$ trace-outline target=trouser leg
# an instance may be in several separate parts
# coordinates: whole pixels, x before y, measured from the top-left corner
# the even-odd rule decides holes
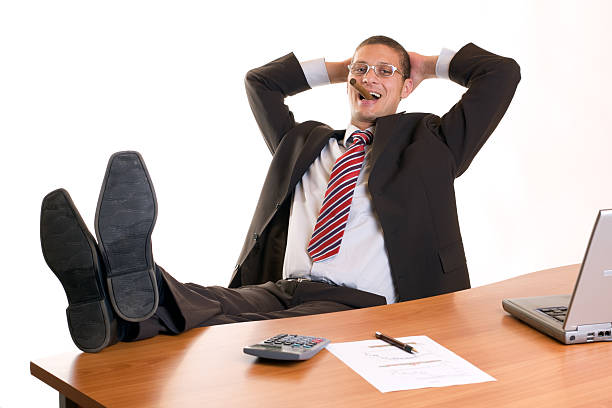
[[[208,326],[231,323],[265,320],[320,314],[354,309],[355,308],[338,302],[330,301],[314,301],[305,303],[283,310],[267,312],[251,312],[241,313],[234,315],[228,315],[224,314],[216,316],[205,322],[200,326]]]
[[[230,323],[300,316],[333,312],[386,304],[384,297],[355,289],[315,282],[302,282],[283,280],[233,289],[216,286],[206,287],[191,283],[184,284],[177,281],[160,267],[163,279],[163,301],[153,317],[135,326],[131,336],[125,336],[123,341],[138,340],[154,336],[161,333],[177,334],[195,327],[207,326]]]
[[[290,297],[270,281],[266,284],[232,289],[215,286],[207,287],[191,283],[180,283],[159,266],[162,278],[161,293],[161,301],[156,312],[151,318],[139,323],[130,324],[121,340],[126,341],[140,340],[160,334],[177,334],[199,326],[206,326],[208,321],[219,321],[213,324],[229,323],[237,320],[223,320],[222,316],[231,315],[247,312],[267,312],[283,310],[287,307]]]
[[[282,299],[284,308],[275,310],[253,309],[249,310],[239,309],[227,310],[227,313],[217,315],[205,322],[201,322],[201,326],[250,321],[274,319],[319,314],[382,305],[386,304],[385,297],[351,288],[330,285],[324,283],[304,281],[300,282],[284,280],[280,280],[275,283],[270,282],[250,288],[264,287],[278,299]],[[217,288],[223,296],[225,288]]]

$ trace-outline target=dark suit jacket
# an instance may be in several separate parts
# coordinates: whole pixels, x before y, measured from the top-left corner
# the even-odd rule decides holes
[[[415,299],[468,288],[470,284],[457,216],[454,188],[454,179],[463,173],[503,116],[513,96],[520,77],[519,67],[514,60],[492,54],[472,44],[468,44],[457,53],[450,63],[449,75],[453,81],[469,88],[458,103],[442,117],[424,113],[399,113],[377,119],[370,160],[374,163],[368,182],[375,211],[381,224],[394,282],[400,301]],[[281,279],[286,244],[291,196],[296,185],[331,137],[343,138],[344,131],[335,131],[325,124],[313,121],[297,123],[284,101],[285,97],[309,89],[301,67],[292,53],[248,72],[245,80],[249,103],[273,157],[239,260],[230,283],[230,288]]]

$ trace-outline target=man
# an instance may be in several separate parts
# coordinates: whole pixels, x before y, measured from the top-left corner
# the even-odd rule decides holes
[[[511,59],[496,56],[469,43],[455,54],[445,49],[440,56],[408,55],[401,45],[388,37],[376,36],[361,42],[351,60],[335,63],[318,60],[301,63],[291,54],[249,72],[245,79],[249,103],[273,157],[242,252],[228,288],[179,283],[153,261],[150,238],[156,218],[156,195],[141,156],[135,152],[122,152],[111,156],[98,202],[95,225],[97,241],[90,235],[65,189],[55,191],[44,198],[41,214],[41,240],[46,262],[63,284],[69,300],[68,323],[75,344],[84,351],[95,352],[119,340],[130,341],[165,333],[177,333],[200,326],[339,311],[419,298],[464,289],[470,286],[457,216],[453,186],[454,179],[463,173],[506,111],[520,78],[518,65]],[[296,123],[283,98],[327,82],[344,82],[354,79],[374,97],[367,99],[351,86],[346,86],[352,116],[347,130],[336,131],[319,122]],[[422,80],[437,77],[448,77],[469,89],[444,117],[419,113],[395,113],[399,104]]]

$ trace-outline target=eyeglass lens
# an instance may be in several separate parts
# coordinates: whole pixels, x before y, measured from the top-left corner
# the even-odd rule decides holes
[[[355,63],[351,65],[351,73],[355,75],[366,75],[370,68],[373,68],[376,75],[383,77],[388,77],[394,74],[394,67],[389,64],[379,64],[372,66],[367,65],[369,64],[361,63]]]

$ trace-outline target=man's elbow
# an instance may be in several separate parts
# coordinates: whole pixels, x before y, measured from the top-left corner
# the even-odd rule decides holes
[[[261,79],[258,73],[257,74],[257,69],[250,69],[246,74],[244,80],[245,86],[247,93],[248,93],[254,89],[256,84],[260,83]]]
[[[504,58],[504,69],[508,78],[517,85],[521,79],[520,67],[518,63],[514,59],[510,58]]]

